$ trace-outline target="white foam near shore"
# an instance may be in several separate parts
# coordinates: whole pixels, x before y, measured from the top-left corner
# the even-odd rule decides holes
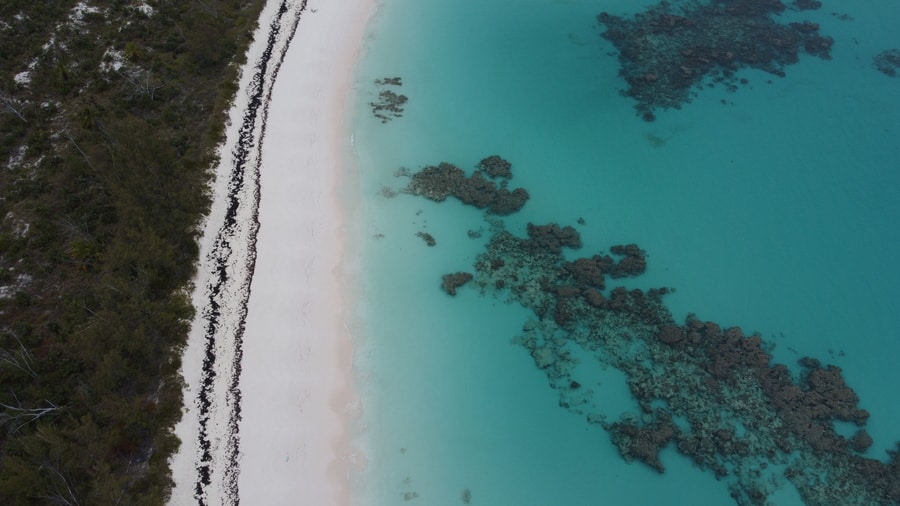
[[[213,483],[199,502],[213,504],[234,502],[227,492],[227,474],[237,472],[238,498],[246,504],[345,504],[349,502],[347,477],[353,460],[346,429],[349,418],[359,407],[352,384],[352,348],[344,327],[341,279],[342,241],[342,214],[336,187],[347,160],[345,153],[350,144],[345,108],[366,22],[374,9],[373,0],[308,0],[273,88],[264,130],[258,130],[261,146],[259,220],[256,253],[239,365],[239,395],[215,393],[212,410],[240,410],[238,469],[214,451],[209,469]],[[200,416],[195,402],[202,387],[205,346],[203,323],[196,323],[183,357],[186,412],[175,433],[182,439],[182,450],[171,460],[175,483],[171,504],[196,504],[195,488],[198,478]],[[214,190],[216,199],[201,244],[201,258],[207,259],[225,213],[228,177],[234,159],[224,151]],[[232,150],[247,107],[251,70],[246,69],[232,114],[225,147]],[[264,50],[269,27],[282,3],[272,0],[264,10],[253,46],[248,55],[248,65],[254,65]],[[207,438],[214,449],[230,436],[229,427],[213,414],[207,426]],[[202,321],[207,297],[203,291],[210,273],[201,263],[194,300]]]

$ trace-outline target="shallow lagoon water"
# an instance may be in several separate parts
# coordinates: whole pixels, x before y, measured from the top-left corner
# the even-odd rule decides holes
[[[894,335],[900,307],[900,267],[893,261],[900,239],[895,223],[900,213],[899,81],[876,72],[870,62],[875,53],[897,44],[889,27],[896,24],[896,11],[887,0],[852,6],[825,4],[819,11],[785,12],[784,19],[811,19],[836,41],[829,61],[805,55],[780,78],[749,68],[738,73],[749,81],[736,92],[705,88],[679,110],[658,111],[656,122],[644,122],[624,95],[615,53],[594,17],[602,11],[623,15],[635,14],[651,3],[503,0],[454,2],[393,0],[384,3],[371,26],[366,56],[360,65],[353,133],[359,201],[352,206],[352,237],[361,253],[361,298],[355,313],[360,342],[357,365],[365,405],[359,428],[368,448],[369,468],[361,479],[359,494],[372,504],[395,504],[405,498],[435,504],[461,504],[467,488],[473,504],[648,504],[678,495],[682,503],[727,504],[728,485],[695,468],[670,445],[661,455],[667,473],[660,475],[641,463],[625,463],[603,429],[558,406],[559,397],[525,349],[512,343],[531,313],[464,286],[454,299],[439,289],[442,274],[470,269],[488,236],[483,213],[450,200],[439,204],[409,195],[386,198],[379,190],[407,184],[393,172],[448,161],[470,170],[483,157],[496,153],[513,162],[512,187],[526,187],[532,197],[521,211],[504,219],[507,229],[523,236],[526,222],[571,224],[579,229],[584,245],[578,255],[606,252],[611,245],[635,242],[648,252],[647,274],[625,282],[628,287],[674,287],[666,302],[679,322],[687,313],[759,334],[774,345],[774,360],[792,366],[805,355],[838,365],[871,416],[866,427],[875,441],[868,455],[881,459],[895,444],[900,411],[892,391],[898,345]],[[578,367],[590,369],[597,410],[615,417],[637,409],[622,374],[587,360]],[[403,85],[392,89],[409,97],[402,117],[381,124],[367,106],[383,88],[374,79],[402,76]],[[798,495],[788,483],[768,499],[774,504],[800,504]],[[429,232],[438,244],[429,248],[417,233]]]

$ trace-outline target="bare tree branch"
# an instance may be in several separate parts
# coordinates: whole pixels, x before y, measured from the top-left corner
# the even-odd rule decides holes
[[[64,134],[75,147],[81,155],[90,168],[96,172],[97,170],[85,152],[81,148],[67,129],[65,129]]]
[[[206,2],[202,0],[195,0],[195,3],[199,5],[201,9],[209,14],[214,18],[218,18],[218,11],[217,7],[214,3],[210,2]]]
[[[0,425],[8,424],[13,425],[10,432],[16,432],[22,427],[37,420],[46,415],[58,411],[60,408],[53,403],[45,399],[44,402],[49,406],[42,408],[26,408],[13,406],[0,402],[0,406],[6,410],[0,414]]]
[[[0,94],[0,104],[2,104],[2,111],[6,113],[10,113],[15,115],[21,120],[26,123],[28,122],[22,113],[25,104],[23,104],[16,100],[11,97],[5,96],[7,95]]]
[[[54,496],[43,496],[42,498],[48,499],[60,504],[71,506],[77,506],[80,504],[69,482],[62,473],[58,470],[58,464],[54,465],[46,462],[41,465],[40,469],[45,469],[49,471],[62,482],[65,489],[66,495],[65,495],[58,489],[60,488],[58,483],[55,484],[56,492]]]
[[[160,83],[154,83],[152,77],[149,72],[139,71],[128,74],[120,71],[116,72],[132,86],[132,90],[129,99],[139,95],[145,95],[149,97],[151,101],[155,100],[155,96],[157,91],[165,86],[166,82]]]
[[[15,340],[19,348],[18,350],[0,349],[0,361],[19,369],[33,378],[37,378],[38,374],[33,369],[32,364],[35,359],[33,355],[23,344],[16,333],[11,331],[6,334]]]

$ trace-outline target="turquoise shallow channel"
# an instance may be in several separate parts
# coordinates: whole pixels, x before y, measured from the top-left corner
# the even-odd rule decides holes
[[[361,504],[612,505],[673,504],[897,504],[900,492],[898,375],[900,287],[900,76],[900,41],[896,34],[900,13],[894,0],[860,2],[731,0],[657,3],[604,0],[385,0],[373,20],[358,71],[353,119],[355,178],[346,184],[359,201],[348,204],[354,251],[361,253],[356,368],[364,406],[359,429],[369,463],[355,493]],[[492,173],[491,154],[510,162],[511,178]],[[505,204],[518,187],[529,196],[520,210]]]

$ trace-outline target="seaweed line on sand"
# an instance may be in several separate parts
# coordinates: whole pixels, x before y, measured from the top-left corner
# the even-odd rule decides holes
[[[194,486],[194,496],[200,506],[208,504],[214,473],[221,473],[221,493],[226,504],[239,505],[239,423],[241,419],[241,395],[239,386],[241,369],[242,343],[251,284],[256,260],[256,239],[259,227],[260,179],[261,152],[266,128],[267,113],[274,83],[288,48],[295,34],[301,15],[306,9],[307,1],[293,2],[283,0],[269,27],[265,49],[253,67],[248,91],[249,99],[232,153],[233,163],[228,177],[225,216],[207,260],[211,274],[206,290],[206,305],[200,313],[204,326],[204,358],[202,367],[201,388],[197,396],[199,416],[197,476]],[[212,427],[225,433],[221,441],[209,435]]]

